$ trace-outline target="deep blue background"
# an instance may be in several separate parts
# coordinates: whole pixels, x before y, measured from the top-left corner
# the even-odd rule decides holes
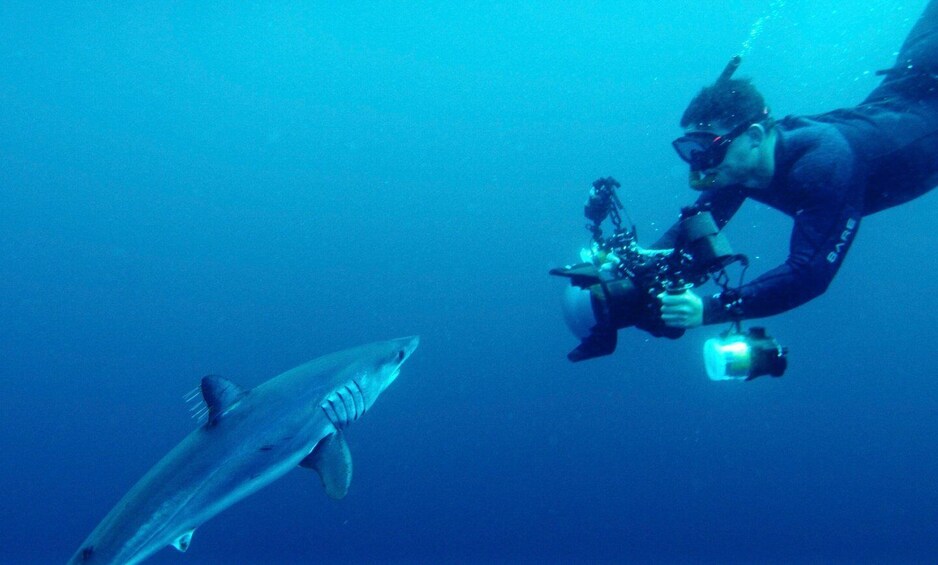
[[[349,433],[357,474],[345,501],[329,501],[313,474],[300,469],[200,527],[186,556],[167,548],[152,563],[473,562],[788,562],[931,561],[938,549],[938,383],[935,379],[935,194],[865,220],[841,273],[825,297],[764,323],[792,351],[786,377],[743,384],[710,383],[703,374],[700,344],[723,328],[703,328],[674,343],[623,331],[615,356],[572,366],[563,356],[574,344],[558,312],[561,285],[546,270],[574,259],[587,238],[580,216],[589,181],[610,174],[624,182],[623,196],[647,243],[691,200],[683,166],[668,146],[687,100],[716,75],[767,15],[739,74],[753,77],[778,115],[817,112],[858,102],[878,81],[872,72],[889,66],[925,0],[858,2],[743,0],[658,2],[365,2],[105,3],[5,2],[0,9],[0,437],[0,562],[63,563],[130,485],[193,427],[181,397],[208,372],[251,386],[318,355],[364,342],[417,333],[423,344],[372,413]],[[748,203],[727,230],[736,249],[751,256],[757,274],[784,260],[790,222],[774,211]]]

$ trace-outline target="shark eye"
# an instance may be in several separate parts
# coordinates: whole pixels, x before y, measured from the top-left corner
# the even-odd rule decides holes
[[[399,362],[403,362],[405,356],[405,352],[402,350],[400,350],[397,355],[397,361]]]

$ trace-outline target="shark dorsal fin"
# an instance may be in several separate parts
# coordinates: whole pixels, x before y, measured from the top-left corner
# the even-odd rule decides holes
[[[347,494],[352,474],[352,461],[350,451],[342,433],[339,431],[322,439],[307,457],[301,461],[300,466],[313,469],[318,473],[327,494],[332,498],[337,500],[342,498]]]
[[[186,552],[191,542],[192,536],[195,530],[194,528],[183,534],[173,541],[172,546],[176,549],[181,552]]]
[[[215,425],[221,416],[239,402],[246,392],[234,383],[218,375],[207,375],[201,379],[201,389],[204,401],[208,409],[208,419],[207,424],[211,426]]]

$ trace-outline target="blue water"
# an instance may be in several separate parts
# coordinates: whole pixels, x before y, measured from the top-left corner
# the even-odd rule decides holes
[[[731,0],[718,3],[662,0],[653,3],[383,2],[4,3],[0,10],[0,409],[0,563],[62,563],[141,474],[194,427],[181,397],[206,373],[222,374],[247,388],[315,356],[369,341],[420,333],[422,345],[369,415],[348,431],[356,473],[345,501],[328,500],[313,473],[299,469],[200,527],[186,555],[166,548],[150,563],[678,563],[931,562],[938,551],[938,382],[935,378],[935,193],[865,220],[845,265],[825,297],[764,323],[792,352],[787,376],[744,384],[708,382],[699,348],[723,327],[701,328],[672,343],[622,331],[616,355],[573,366],[564,356],[576,344],[563,324],[558,302],[563,285],[546,271],[574,259],[587,237],[580,214],[590,180],[615,175],[643,242],[650,242],[694,196],[685,187],[686,170],[668,146],[687,101],[751,38],[740,75],[753,77],[777,115],[817,112],[856,103],[878,83],[873,71],[888,67],[926,0],[872,2]],[[778,213],[750,202],[727,229],[730,240],[762,273],[784,259],[790,222]]]

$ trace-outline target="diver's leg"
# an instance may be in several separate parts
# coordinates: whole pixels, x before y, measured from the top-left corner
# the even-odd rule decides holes
[[[930,0],[923,13],[908,35],[900,50],[895,67],[899,68],[924,70],[931,73],[938,72],[938,0]]]
[[[900,161],[870,180],[865,198],[864,214],[870,214],[910,201],[932,190],[938,182],[938,106],[938,0],[931,0],[902,45],[894,67],[886,71],[884,80],[856,110],[874,122],[878,122],[889,130],[883,134],[894,140],[894,159]],[[892,178],[891,174],[899,174],[901,178]],[[882,120],[883,114],[888,114],[888,119]]]
[[[887,71],[885,79],[869,96],[864,102],[879,102],[892,98],[906,96],[914,98],[930,97],[936,93],[934,77],[938,76],[938,0],[930,0],[928,4],[904,42],[897,57],[895,65]]]

